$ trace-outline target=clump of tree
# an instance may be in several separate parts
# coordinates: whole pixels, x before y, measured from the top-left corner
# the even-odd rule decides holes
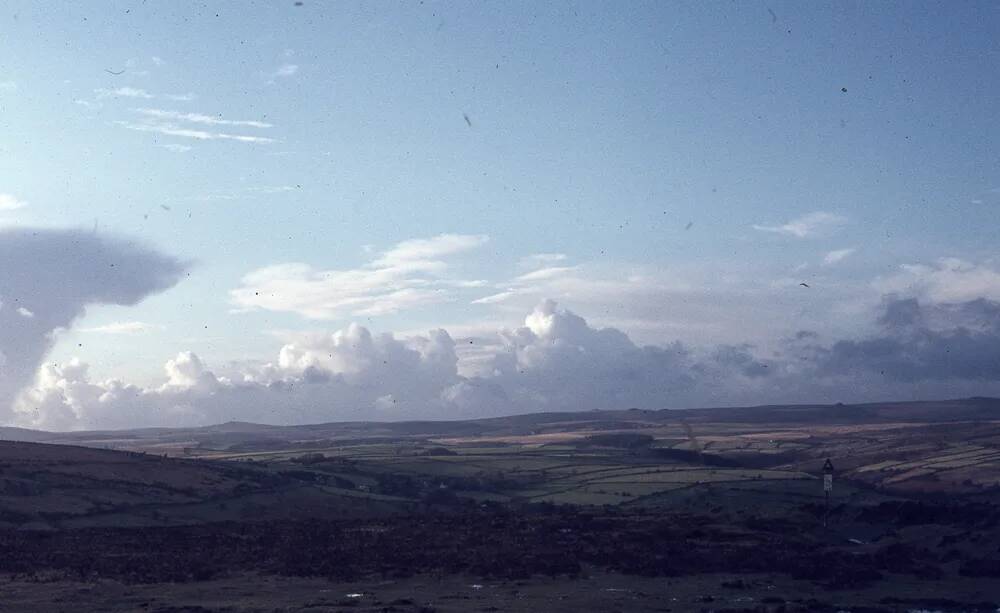
[[[290,462],[306,465],[314,464],[326,461],[326,456],[322,453],[315,452],[317,453],[308,453],[295,457],[290,458]]]
[[[651,451],[654,457],[672,460],[685,463],[700,464],[707,466],[736,468],[743,467],[755,467],[753,462],[746,462],[751,465],[747,466],[742,462],[733,458],[712,454],[705,454],[698,451],[687,449],[665,448],[656,448]]]
[[[422,450],[414,455],[427,456],[457,456],[458,453],[445,447],[437,446]]]
[[[641,449],[650,447],[656,439],[652,436],[647,434],[628,432],[622,432],[620,433],[606,433],[596,434],[589,436],[584,439],[583,443],[588,445],[619,448],[626,449]]]

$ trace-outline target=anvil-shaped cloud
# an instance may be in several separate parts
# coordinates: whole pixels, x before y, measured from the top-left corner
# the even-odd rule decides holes
[[[17,228],[0,230],[0,420],[6,421],[17,393],[31,382],[51,345],[54,331],[67,327],[92,304],[133,305],[149,295],[163,290],[175,284],[186,267],[184,263],[133,242],[81,230],[64,230]]]

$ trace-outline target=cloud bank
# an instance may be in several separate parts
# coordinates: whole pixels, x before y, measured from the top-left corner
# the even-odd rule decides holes
[[[442,329],[404,338],[388,333],[377,334],[357,324],[283,345],[273,362],[216,372],[193,353],[183,352],[166,363],[164,384],[143,389],[117,380],[91,382],[85,362],[42,366],[34,385],[22,394],[16,407],[19,424],[56,429],[202,425],[234,420],[281,424],[352,420],[384,420],[477,417],[528,412],[640,407],[649,409],[786,402],[826,402],[900,398],[934,389],[955,394],[1000,393],[1000,303],[982,299],[956,304],[921,303],[917,298],[890,297],[881,305],[876,332],[859,338],[825,340],[815,332],[802,331],[785,341],[781,350],[765,353],[748,344],[696,348],[677,342],[664,346],[639,346],[619,329],[594,327],[581,317],[546,299],[524,318],[524,325],[485,337],[455,339]],[[460,361],[472,358],[476,367],[460,369]]]

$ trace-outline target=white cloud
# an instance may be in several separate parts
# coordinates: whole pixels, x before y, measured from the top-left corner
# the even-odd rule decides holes
[[[115,322],[99,326],[81,329],[82,332],[100,333],[104,334],[123,335],[130,335],[143,334],[155,329],[159,328],[159,326],[139,321],[128,321],[124,322]]]
[[[148,117],[164,120],[171,120],[211,125],[233,126],[263,128],[271,128],[274,124],[253,120],[229,120],[198,113],[187,113],[161,109],[147,108],[132,109],[135,112]]]
[[[842,249],[827,252],[823,259],[824,264],[831,265],[842,261],[851,255],[855,252],[855,248],[846,248]]]
[[[299,66],[294,64],[287,63],[282,65],[276,70],[272,73],[272,77],[287,77],[295,75],[299,71]]]
[[[0,81],[0,91],[6,91],[10,92],[15,91],[18,89],[17,83],[13,81]]]
[[[514,281],[519,283],[532,282],[551,279],[563,276],[575,270],[577,267],[546,267],[518,276]]]
[[[917,264],[901,266],[898,274],[877,279],[873,284],[881,293],[920,297],[935,303],[954,303],[984,298],[1000,302],[1000,272],[987,265],[975,264],[956,258],[941,258],[931,265]]]
[[[400,242],[373,262],[373,265],[386,267],[401,266],[431,262],[443,257],[479,247],[488,242],[488,237],[483,235],[442,234],[429,239],[412,239]]]
[[[145,89],[128,86],[124,86],[113,89],[101,88],[94,89],[94,101],[90,101],[81,99],[74,100],[74,102],[88,108],[100,108],[99,102],[104,99],[117,97],[150,100],[160,98],[173,101],[183,102],[195,100],[197,97],[194,93],[170,94],[154,94]],[[133,72],[133,75],[142,76],[142,72]]]
[[[34,317],[34,313],[30,310],[24,307],[17,307],[17,313],[22,316],[29,319]]]
[[[244,277],[240,287],[230,292],[231,300],[238,308],[293,312],[312,319],[333,319],[347,315],[367,316],[382,315],[448,300],[450,292],[446,288],[464,285],[463,281],[449,276],[449,265],[444,259],[480,247],[488,240],[486,236],[444,234],[428,239],[416,239],[404,241],[385,251],[363,267],[344,270],[318,270],[301,263],[279,264],[255,270]]]
[[[198,97],[193,93],[189,93],[182,94],[165,94],[163,97],[168,100],[184,102],[189,101],[193,101]]]
[[[751,227],[757,230],[787,235],[799,238],[806,238],[821,235],[847,222],[846,217],[826,212],[814,212],[780,225],[761,225],[755,224]]]
[[[822,343],[814,332],[799,334],[785,343],[782,352],[767,354],[747,344],[726,344],[698,349],[675,342],[641,347],[619,329],[599,327],[545,299],[514,328],[491,332],[469,329],[476,336],[457,339],[442,329],[402,338],[353,324],[332,333],[298,333],[280,348],[275,361],[230,366],[220,375],[193,352],[182,352],[166,362],[163,385],[141,388],[118,381],[91,382],[86,364],[76,359],[39,368],[33,384],[20,395],[14,414],[19,424],[57,429],[203,425],[233,420],[281,424],[357,420],[438,419],[487,416],[538,411],[715,406],[870,399],[900,394],[920,383],[916,376],[948,381],[940,390],[999,393],[1000,377],[995,356],[1000,355],[1000,329],[995,320],[1000,304],[972,301],[959,308],[922,308],[910,300],[888,301],[879,320],[883,326],[876,336]],[[937,331],[922,326],[922,315],[946,316],[953,312],[979,322],[974,331],[953,322]],[[892,377],[870,375],[889,370]]]
[[[522,327],[491,334],[470,358],[479,362],[480,376],[461,376],[455,339],[443,329],[405,338],[374,333],[356,323],[331,334],[305,335],[281,347],[275,362],[251,365],[220,377],[194,353],[182,352],[165,364],[166,381],[158,387],[140,388],[117,381],[90,382],[87,365],[75,359],[63,365],[47,364],[40,368],[33,386],[22,394],[16,406],[19,424],[60,429],[124,427],[140,425],[196,425],[238,420],[272,423],[311,423],[343,419],[403,419],[483,416],[542,410],[677,406],[690,400],[699,383],[694,376],[699,373],[717,389],[719,369],[731,369],[710,356],[701,364],[682,346],[638,347],[619,330],[594,328],[581,318],[545,300],[526,317]],[[750,379],[737,372],[733,376],[743,389]],[[753,359],[743,352],[741,367]]]
[[[264,137],[190,129],[166,123],[136,123],[124,121],[115,121],[116,124],[131,130],[156,133],[199,140],[227,140],[250,143],[272,143],[275,139]]]
[[[166,64],[166,62],[161,58],[157,56],[152,56],[150,59],[155,66],[162,66]]]
[[[23,393],[17,403],[18,424],[59,429],[126,427],[138,425],[197,425],[238,419],[274,423],[304,423],[362,414],[375,418],[391,419],[431,413],[445,414],[449,409],[441,399],[444,390],[459,381],[453,339],[441,329],[408,339],[398,339],[390,334],[373,334],[363,326],[353,325],[332,334],[319,334],[282,346],[276,362],[254,365],[230,377],[218,376],[193,352],[182,352],[165,363],[166,381],[158,387],[140,388],[116,380],[90,382],[87,365],[75,358],[65,365],[47,364],[40,368],[33,386]]]
[[[550,266],[568,259],[568,255],[561,253],[537,253],[525,257],[520,260],[519,265],[523,268],[536,268]]]
[[[517,295],[517,291],[510,290],[486,296],[472,301],[471,304],[496,304],[504,302]]]
[[[80,429],[81,417],[96,406],[103,391],[99,386],[92,385],[88,379],[89,366],[76,358],[64,364],[45,364],[40,367],[33,387],[25,391],[20,397],[14,413],[21,423],[61,430]]]
[[[210,371],[204,365],[199,357],[188,350],[179,354],[173,359],[167,361],[165,368],[168,380],[159,390],[196,390],[204,392],[213,392],[223,383]]]
[[[19,209],[25,207],[28,203],[15,197],[11,194],[5,193],[0,193],[0,212],[5,211],[9,211]]]
[[[167,144],[159,145],[170,151],[177,153],[183,153],[191,150],[192,146],[173,143],[167,143]]]
[[[110,97],[123,97],[130,98],[151,99],[156,97],[144,89],[129,87],[120,87],[113,89],[100,88],[93,90],[98,100]]]
[[[136,108],[131,111],[142,116],[142,122],[116,121],[115,123],[128,129],[199,140],[226,140],[250,143],[269,143],[274,142],[273,138],[252,135],[213,131],[188,127],[184,124],[192,124],[246,128],[272,128],[272,124],[254,120],[231,120],[198,113],[192,113],[150,108]]]
[[[489,286],[489,282],[481,279],[473,279],[471,280],[465,280],[443,281],[442,284],[460,288],[480,288]]]

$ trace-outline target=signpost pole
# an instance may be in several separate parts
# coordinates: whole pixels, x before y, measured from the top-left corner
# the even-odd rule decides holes
[[[828,457],[823,464],[823,478],[824,496],[825,500],[823,522],[824,529],[828,528],[829,505],[833,482],[833,478],[834,468],[830,459]]]

